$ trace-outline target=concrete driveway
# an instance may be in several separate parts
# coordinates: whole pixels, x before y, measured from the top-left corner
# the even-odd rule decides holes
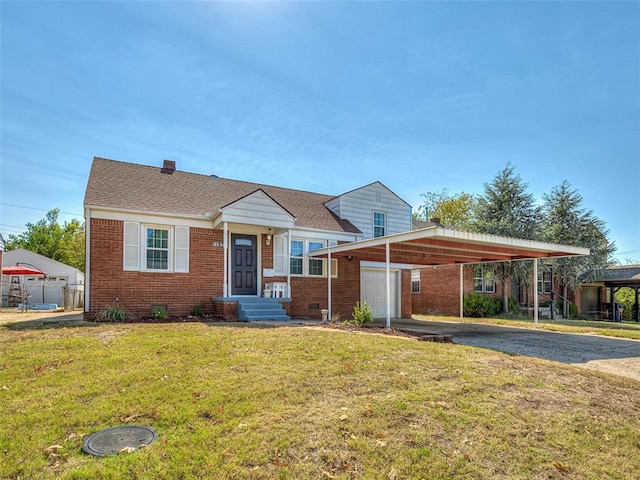
[[[589,335],[560,333],[531,329],[506,327],[465,322],[441,322],[406,319],[394,319],[391,324],[393,328],[422,331],[431,333],[452,335],[454,343],[491,349],[509,353],[536,357],[620,375],[640,380],[640,341],[604,337]],[[384,326],[386,322],[377,320],[373,323],[377,326]]]

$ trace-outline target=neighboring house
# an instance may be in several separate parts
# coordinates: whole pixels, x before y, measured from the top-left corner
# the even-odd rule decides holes
[[[615,297],[615,293],[621,288],[625,287],[630,288],[634,291],[634,301],[630,317],[635,321],[640,321],[639,303],[640,291],[640,265],[610,266],[598,278],[582,284],[580,297],[579,301],[580,311],[586,315],[593,318],[600,318],[610,320],[615,320],[619,319],[619,305],[611,301]]]
[[[2,303],[4,307],[17,305],[25,291],[29,294],[29,303],[39,303],[56,304],[62,307],[69,308],[82,307],[84,302],[84,273],[78,269],[36,253],[22,248],[2,253],[2,266],[7,267],[21,264],[41,270],[46,274],[46,278],[42,275],[2,275]]]
[[[483,261],[564,255],[556,246],[465,232],[452,233],[434,223],[414,233],[411,206],[378,181],[337,196],[321,194],[179,171],[173,161],[165,160],[161,168],[94,157],[84,200],[86,227],[86,287],[85,314],[90,317],[117,303],[138,317],[150,316],[152,312],[166,309],[169,315],[186,315],[199,305],[224,317],[246,319],[303,317],[320,318],[326,308],[336,316],[349,317],[356,302],[367,301],[376,316],[411,316],[414,306],[412,290],[416,286],[414,266],[456,262],[469,259]],[[570,255],[583,253],[568,246]],[[275,310],[266,312],[267,304],[275,304]]]

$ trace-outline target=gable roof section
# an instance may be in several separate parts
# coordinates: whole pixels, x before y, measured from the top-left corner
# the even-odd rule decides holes
[[[340,219],[323,205],[333,196],[204,175],[185,172],[177,170],[170,175],[161,172],[161,168],[94,157],[84,198],[85,207],[89,208],[125,210],[158,214],[198,217],[206,217],[217,214],[219,210],[257,191],[261,190],[297,220],[296,227],[355,233],[361,232],[348,221]]]
[[[335,200],[341,197],[344,197],[349,195],[360,190],[366,189],[372,186],[377,185],[382,187],[401,202],[407,206],[412,208],[410,204],[409,204],[395,193],[379,181],[376,181],[369,184],[359,187],[353,189],[349,191],[333,197],[328,200],[329,201]]]
[[[294,216],[272,198],[263,190],[263,189],[259,189],[219,209],[219,214],[214,217],[214,227],[223,222],[241,223],[255,225],[266,225],[281,228],[294,228],[296,220]]]

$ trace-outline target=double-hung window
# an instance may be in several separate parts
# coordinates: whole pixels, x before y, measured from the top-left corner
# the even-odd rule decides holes
[[[189,227],[183,226],[170,226],[146,224],[135,222],[124,222],[123,248],[123,271],[169,272],[189,273]]]
[[[146,258],[145,269],[150,270],[163,270],[165,271],[169,269],[169,229],[146,227],[146,243],[145,248],[146,252],[145,256]]]
[[[318,277],[326,276],[326,259],[314,258],[310,255],[314,251],[326,247],[326,242],[318,240],[306,239],[292,239],[290,248],[289,269],[291,275]],[[332,277],[337,277],[337,260],[332,258],[332,267],[331,271]]]
[[[538,293],[551,293],[552,289],[551,272],[547,271],[542,272],[538,272],[538,277],[537,281],[538,285]]]
[[[310,257],[308,261],[308,272],[309,276],[321,276],[324,274],[323,270],[324,262],[322,259],[314,258]],[[308,245],[309,253],[319,249],[324,248],[324,242],[312,241],[307,241]]]
[[[290,273],[293,275],[303,275],[304,257],[304,241],[300,240],[291,240],[290,266]]]
[[[412,293],[420,293],[420,270],[418,269],[413,269],[411,272],[411,289]]]
[[[373,212],[373,234],[374,238],[383,237],[386,233],[386,214],[383,212]]]
[[[488,269],[483,266],[476,266],[474,270],[474,291],[482,293],[494,293],[496,290],[496,281],[495,276],[492,271]]]

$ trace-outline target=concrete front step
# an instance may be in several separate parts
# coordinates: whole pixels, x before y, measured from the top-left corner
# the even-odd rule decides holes
[[[286,321],[291,319],[286,313],[279,301],[275,298],[248,297],[246,298],[238,298],[238,319],[245,321],[271,320]]]

